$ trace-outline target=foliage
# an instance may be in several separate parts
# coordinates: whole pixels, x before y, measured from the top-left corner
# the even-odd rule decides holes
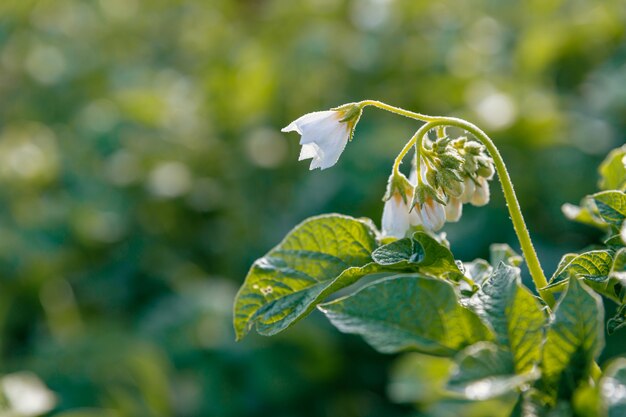
[[[281,244],[253,266],[236,300],[234,321],[236,329],[246,329],[256,322],[260,333],[273,334],[294,323],[293,319],[284,324],[283,318],[300,318],[316,305],[340,332],[358,334],[380,353],[411,351],[421,354],[398,363],[389,393],[398,400],[418,403],[424,415],[565,416],[615,416],[623,413],[624,365],[619,359],[602,372],[596,363],[605,345],[604,325],[610,335],[623,327],[626,304],[626,244],[622,231],[626,226],[626,195],[622,190],[626,183],[615,180],[626,177],[626,164],[622,155],[619,163],[613,162],[618,149],[610,154],[600,168],[602,192],[586,197],[584,208],[569,207],[564,211],[575,220],[593,224],[607,233],[606,246],[582,253],[565,255],[542,293],[562,293],[556,305],[545,305],[521,283],[519,257],[506,245],[493,246],[491,265],[482,259],[463,265],[455,260],[444,237],[426,229],[398,239],[381,235],[370,222],[337,215],[324,216],[310,219],[294,229]],[[346,285],[358,282],[361,277],[373,273],[386,275],[330,302],[319,303],[345,285],[334,285],[348,278]],[[605,322],[602,295],[620,304],[616,316]],[[312,297],[300,296],[299,292],[322,285]],[[276,296],[264,289],[265,284],[279,292]]]
[[[356,149],[331,171],[306,176],[296,162],[298,143],[277,129],[311,108],[328,108],[369,95],[434,114],[452,114],[477,121],[491,133],[506,160],[546,270],[557,264],[558,256],[596,242],[601,232],[562,219],[558,212],[563,201],[573,201],[594,188],[592,170],[610,149],[624,142],[626,13],[622,0],[529,2],[385,0],[151,0],[4,0],[0,2],[0,350],[0,375],[34,372],[58,398],[50,415],[125,417],[143,416],[325,416],[366,417],[414,415],[411,408],[385,398],[385,378],[397,355],[377,355],[356,338],[333,332],[320,312],[270,339],[252,336],[236,345],[231,325],[232,301],[249,265],[279,241],[294,224],[319,213],[338,212],[379,219],[382,174],[400,135],[413,128],[367,110],[351,145]],[[456,259],[488,258],[490,241],[516,243],[501,196],[495,192],[491,204],[481,210],[466,209],[463,222],[445,228]],[[487,262],[465,262],[465,271],[478,284],[490,274]],[[626,342],[622,328],[606,341],[605,355],[614,355]],[[617,317],[608,302],[606,318]]]

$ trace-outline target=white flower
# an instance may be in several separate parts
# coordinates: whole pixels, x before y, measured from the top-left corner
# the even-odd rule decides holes
[[[359,111],[352,116],[348,116],[351,111],[350,106],[345,110],[332,110],[315,112],[304,115],[283,128],[281,132],[288,132],[295,131],[301,135],[300,143],[302,147],[298,160],[311,159],[310,170],[318,168],[323,169],[329,168],[337,162],[349,139],[360,114]],[[347,115],[349,120],[346,120]]]
[[[419,204],[419,213],[423,226],[427,230],[436,231],[442,228],[446,219],[445,209],[443,205],[428,196],[422,204]]]
[[[453,222],[457,222],[461,218],[462,212],[463,204],[460,198],[450,197],[447,204],[445,208],[446,221]]]
[[[470,201],[472,205],[477,206],[482,206],[486,205],[489,201],[490,197],[490,193],[489,186],[487,179],[483,177],[478,177],[477,181],[478,181],[475,191]]]
[[[408,206],[403,199],[400,193],[394,193],[384,204],[382,219],[382,232],[384,236],[391,236],[399,239],[404,237],[406,233],[410,228],[412,219],[415,215],[411,216]]]

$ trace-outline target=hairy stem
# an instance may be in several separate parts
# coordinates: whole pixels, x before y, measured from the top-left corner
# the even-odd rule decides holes
[[[435,117],[413,112],[373,100],[365,100],[358,103],[364,107],[369,105],[400,115],[425,122],[404,147],[394,161],[393,172],[397,173],[402,160],[412,147],[416,145],[416,150],[420,151],[423,138],[431,129],[451,126],[463,129],[471,134],[483,144],[493,159],[514,228],[530,273],[536,288],[542,298],[551,309],[555,306],[555,299],[551,292],[542,289],[548,284],[532,242],[526,225],[508,172],[502,157],[492,140],[479,128],[473,124],[461,119],[450,117]]]
[[[484,145],[494,161],[495,166],[505,198],[510,215],[511,220],[521,246],[524,257],[526,259],[529,271],[537,290],[543,299],[550,308],[554,307],[555,301],[551,292],[541,289],[548,285],[547,281],[541,266],[536,252],[531,240],[530,235],[524,220],[518,200],[515,193],[512,182],[502,157],[492,140],[478,127],[464,120],[450,117],[437,117],[435,121],[428,123],[422,127],[430,126],[429,129],[441,125],[458,127],[470,133]]]
[[[419,152],[424,137],[430,129],[452,126],[463,129],[471,134],[483,144],[493,159],[505,198],[512,222],[531,276],[537,290],[542,298],[551,309],[555,304],[554,296],[548,290],[541,290],[548,284],[523,217],[519,203],[515,193],[511,179],[502,157],[492,140],[478,127],[464,120],[450,117],[437,117],[427,116],[384,104],[376,101],[367,100],[360,103],[364,105],[372,105],[385,110],[408,117],[427,122],[418,130],[404,147],[395,160],[393,170],[397,173],[402,160],[414,145]]]
[[[436,117],[429,116],[403,109],[398,107],[392,106],[382,102],[374,100],[364,100],[358,103],[361,107],[370,106],[376,107],[390,112],[396,114],[409,118],[418,120],[426,122],[433,121],[437,119]]]

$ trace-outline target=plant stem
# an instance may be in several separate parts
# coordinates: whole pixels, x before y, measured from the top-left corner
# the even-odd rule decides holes
[[[359,103],[362,107],[370,105],[396,114],[426,122],[412,137],[395,160],[393,170],[397,173],[402,160],[414,144],[420,151],[423,138],[432,128],[451,126],[460,128],[470,133],[484,145],[494,161],[495,166],[505,198],[515,232],[517,236],[532,279],[539,294],[550,308],[554,308],[555,300],[551,292],[542,289],[548,284],[532,242],[526,225],[508,172],[502,157],[492,140],[479,128],[473,124],[461,119],[450,117],[440,117],[428,116],[385,104],[381,102],[372,100],[364,100]]]
[[[553,308],[555,304],[555,300],[551,292],[541,289],[549,285],[548,284],[536,252],[531,240],[530,235],[524,220],[518,200],[516,196],[512,182],[502,157],[492,140],[478,127],[464,120],[450,117],[437,117],[436,121],[426,124],[434,127],[441,125],[454,126],[465,130],[482,142],[493,159],[494,163],[502,188],[510,215],[511,220],[521,246],[524,257],[526,259],[529,271],[538,292],[549,307]]]
[[[435,117],[425,115],[407,110],[398,107],[392,106],[382,102],[374,100],[364,100],[356,104],[362,107],[369,106],[373,106],[390,112],[396,114],[409,118],[418,120],[426,122],[437,120],[437,118]]]

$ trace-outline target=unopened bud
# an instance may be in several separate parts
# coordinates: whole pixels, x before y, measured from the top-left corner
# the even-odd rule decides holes
[[[457,222],[460,218],[462,214],[462,210],[463,204],[460,198],[454,198],[454,197],[449,199],[449,200],[445,207],[446,221],[451,222]]]
[[[479,163],[478,170],[477,168],[476,172],[478,175],[487,179],[491,179],[495,173],[494,167],[491,161],[480,160]]]
[[[469,177],[467,177],[464,181],[463,186],[464,184],[464,190],[461,196],[461,199],[463,203],[469,203],[473,197],[476,189],[476,184],[475,184],[473,179]]]
[[[477,181],[478,181],[475,191],[470,201],[472,205],[477,206],[481,206],[486,205],[489,201],[490,197],[490,193],[488,181],[483,177],[478,177]]]

